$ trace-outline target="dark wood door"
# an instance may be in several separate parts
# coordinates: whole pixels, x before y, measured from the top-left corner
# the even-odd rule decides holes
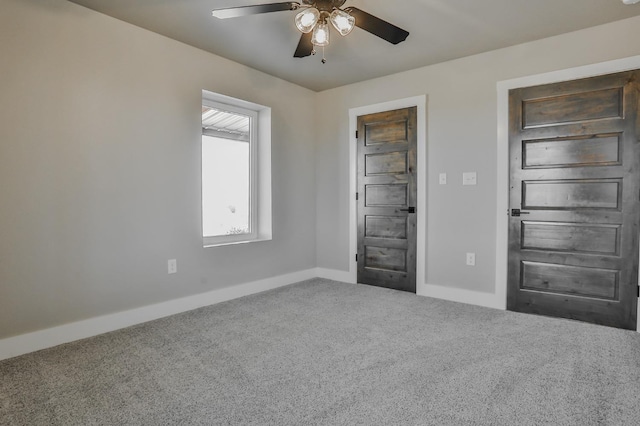
[[[640,71],[632,71],[586,79],[514,90],[510,92],[510,207],[511,216],[509,223],[509,260],[507,304],[509,310],[568,318],[635,330],[637,318],[638,248],[640,183],[638,139],[638,81]]]
[[[357,203],[358,227],[358,282],[383,287],[412,292],[416,292],[416,214],[415,209],[417,197],[416,179],[417,109],[413,107],[405,109],[378,113],[358,117],[357,124],[358,199]]]

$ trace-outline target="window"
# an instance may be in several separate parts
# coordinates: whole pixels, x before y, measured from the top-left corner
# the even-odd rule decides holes
[[[202,106],[202,227],[203,243],[204,247],[271,239],[270,117],[270,109],[262,106],[205,91],[203,91]]]

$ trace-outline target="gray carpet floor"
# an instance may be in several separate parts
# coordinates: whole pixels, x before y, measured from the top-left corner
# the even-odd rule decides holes
[[[640,425],[640,334],[571,321],[500,311],[411,295],[379,288],[315,279],[0,362],[0,425],[547,425]]]

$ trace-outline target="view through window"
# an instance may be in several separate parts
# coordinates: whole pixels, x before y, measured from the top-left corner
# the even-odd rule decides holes
[[[234,235],[242,240],[251,238],[254,228],[253,217],[252,151],[253,139],[252,130],[256,116],[254,111],[240,111],[236,108],[223,108],[211,105],[203,105],[202,110],[202,194],[203,238],[229,236],[228,241],[234,241]]]

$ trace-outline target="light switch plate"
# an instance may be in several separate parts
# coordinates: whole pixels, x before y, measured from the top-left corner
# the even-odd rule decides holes
[[[446,185],[447,183],[447,174],[445,173],[440,173],[439,176],[439,184],[442,185]]]
[[[463,175],[463,185],[476,185],[477,183],[477,173],[475,172],[464,172]]]

